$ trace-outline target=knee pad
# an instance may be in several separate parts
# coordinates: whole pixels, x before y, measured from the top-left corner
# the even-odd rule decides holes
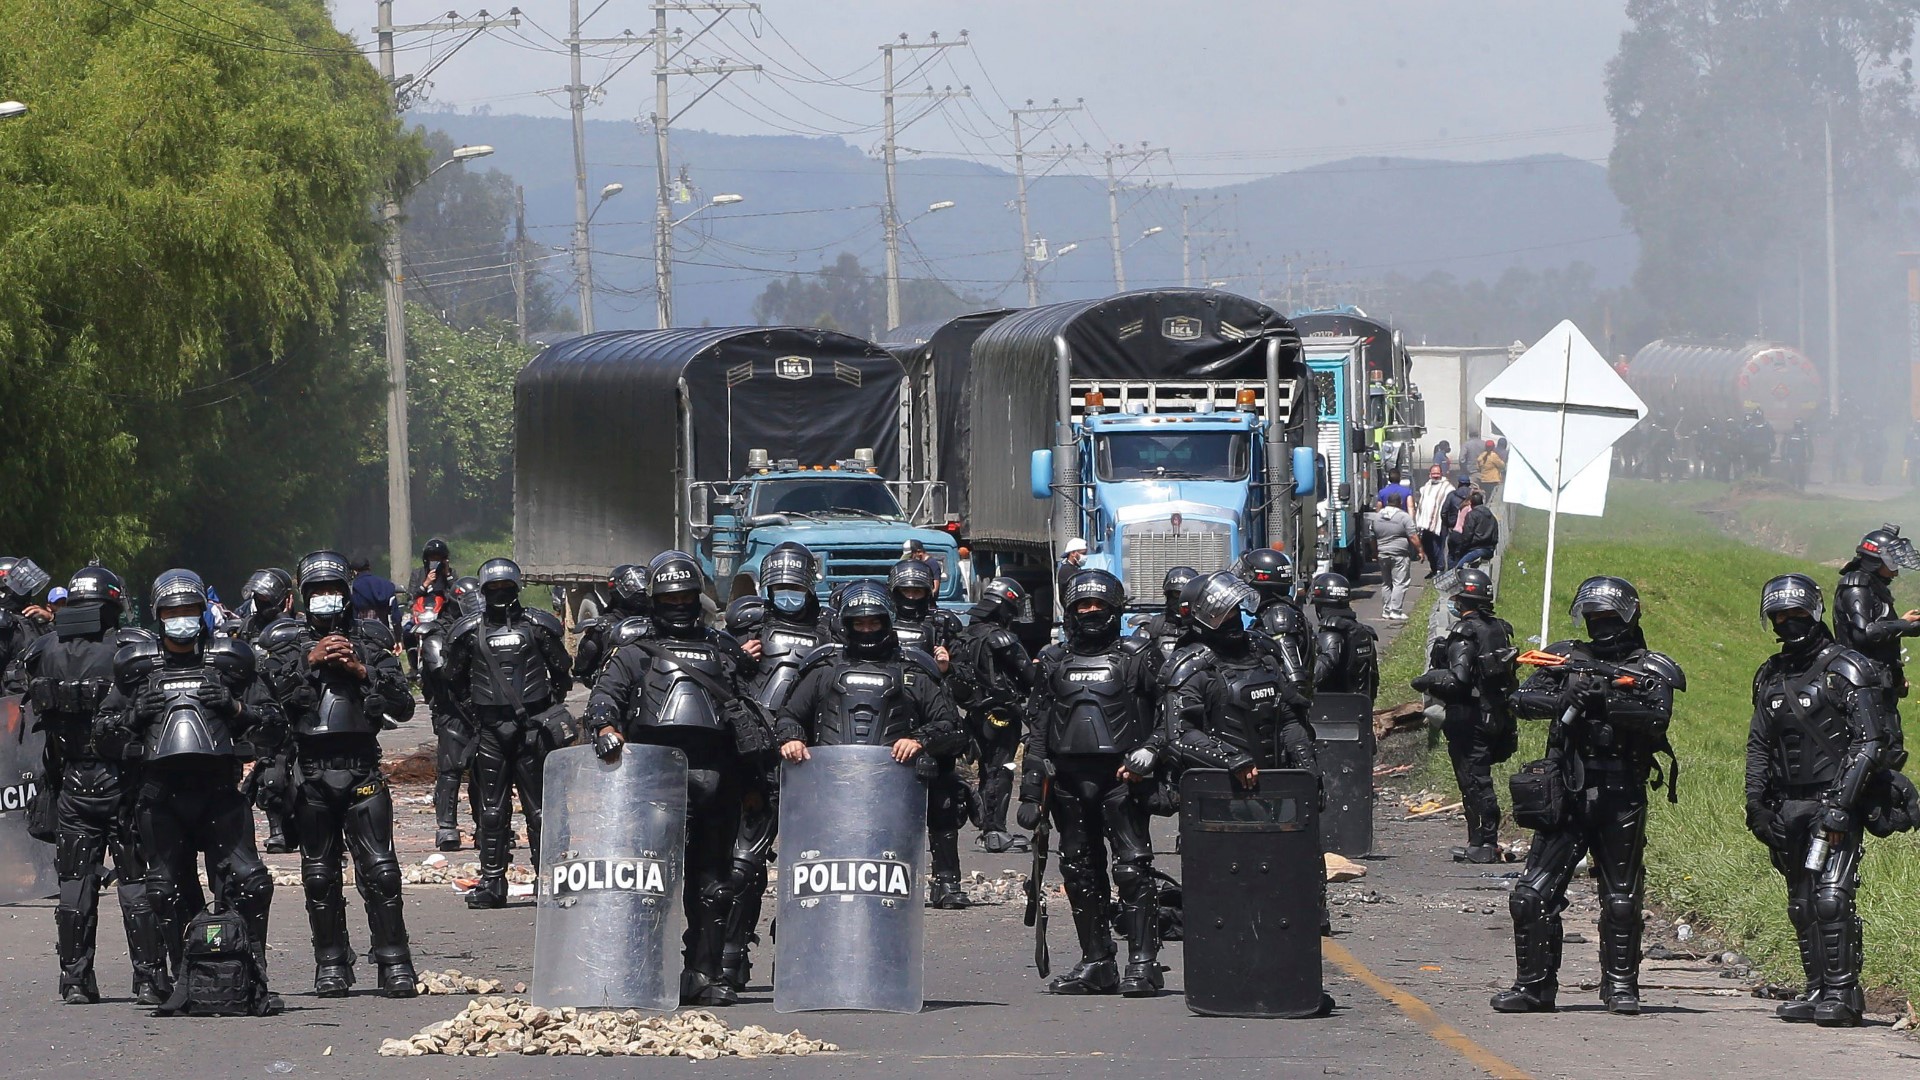
[[[744,895],[753,889],[756,881],[764,883],[766,874],[765,864],[754,859],[734,858],[721,886],[732,896]]]
[[[1523,883],[1515,886],[1510,895],[1509,902],[1510,913],[1517,924],[1525,924],[1534,922],[1546,917],[1548,913],[1545,899],[1533,886]]]
[[[357,885],[363,895],[371,899],[392,899],[401,896],[402,878],[397,861],[379,860],[357,875]]]
[[[1631,894],[1603,894],[1600,899],[1603,917],[1620,926],[1638,926],[1642,918],[1642,909],[1636,898]]]
[[[511,811],[503,805],[493,805],[483,801],[474,808],[476,824],[480,830],[492,833],[505,832],[510,824]]]
[[[1111,869],[1112,881],[1123,901],[1132,903],[1142,894],[1150,891],[1152,879],[1146,868],[1136,861],[1124,860],[1115,863]]]
[[[1096,876],[1094,863],[1090,852],[1084,848],[1073,850],[1062,850],[1059,860],[1060,872],[1063,880],[1079,884],[1092,882]]]
[[[252,903],[264,906],[270,902],[274,889],[271,873],[262,865],[253,868],[229,881],[228,890],[238,907]]]
[[[1812,903],[1814,918],[1821,922],[1832,922],[1851,916],[1853,897],[1847,890],[1833,887],[1822,887],[1815,892]]]

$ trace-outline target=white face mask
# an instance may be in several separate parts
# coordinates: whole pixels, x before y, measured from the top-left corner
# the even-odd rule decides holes
[[[338,594],[319,594],[310,598],[308,605],[310,614],[323,618],[329,618],[339,615],[346,609],[346,598]]]
[[[203,625],[200,616],[179,616],[162,620],[164,634],[167,638],[179,642],[191,641],[201,636]]]

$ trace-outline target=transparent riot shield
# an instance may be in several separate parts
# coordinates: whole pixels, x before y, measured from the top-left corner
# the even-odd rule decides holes
[[[777,1012],[841,1009],[917,1013],[923,1005],[923,905],[921,871],[925,851],[927,791],[912,767],[894,762],[886,746],[811,747],[809,762],[783,765],[779,814],[778,897],[774,1005]]]
[[[587,746],[556,749],[545,759],[542,844],[535,933],[535,959],[531,1001],[543,1007],[631,1008],[665,1012],[679,1007],[679,960],[677,954],[687,815],[687,763],[680,749],[628,744],[615,762],[603,761]]]
[[[28,807],[45,779],[41,776],[44,736],[32,730],[31,709],[17,696],[0,697],[0,905],[57,895],[59,888],[54,866],[55,846],[32,838],[27,831]]]
[[[1321,816],[1320,829],[1324,849],[1350,858],[1369,854],[1373,840],[1374,787],[1372,774],[1375,746],[1372,722],[1372,702],[1362,694],[1320,693],[1313,699],[1311,720],[1316,739],[1316,755],[1328,802]]]

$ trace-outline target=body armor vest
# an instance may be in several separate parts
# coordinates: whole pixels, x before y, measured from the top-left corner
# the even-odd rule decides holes
[[[1175,620],[1164,613],[1158,613],[1151,617],[1143,627],[1142,634],[1152,648],[1158,652],[1163,663],[1171,659],[1177,649],[1185,628],[1179,625]]]
[[[916,712],[908,688],[908,679],[914,676],[902,661],[842,661],[827,669],[815,726],[816,745],[889,745],[908,734],[916,725]]]
[[[226,720],[201,705],[201,696],[219,676],[207,667],[162,667],[149,676],[148,685],[158,688],[167,699],[163,713],[146,730],[145,757],[149,760],[190,756],[232,756],[235,752],[235,741]]]
[[[726,732],[727,726],[720,702],[688,672],[695,671],[725,686],[732,677],[732,662],[710,638],[696,641],[665,639],[649,643],[654,655],[631,713],[632,723],[641,728],[675,728]]]
[[[92,724],[99,707],[113,687],[113,661],[118,648],[112,639],[97,641],[85,639],[58,640],[44,637],[25,659],[29,698],[34,706],[35,718],[47,726],[48,737],[58,741],[63,759],[70,763],[89,760],[98,756],[93,747]]]
[[[931,654],[935,647],[944,646],[948,643],[940,627],[929,621],[921,622],[898,622],[894,624],[895,633],[901,648],[915,648]]]
[[[1825,788],[1838,782],[1847,764],[1846,756],[1852,736],[1844,695],[1847,681],[1828,671],[1828,661],[1838,649],[1829,645],[1805,671],[1770,670],[1757,682],[1755,699],[1769,732],[1769,754],[1776,780],[1788,788]]]
[[[1859,616],[1844,613],[1849,605],[1843,605],[1842,599],[1852,599],[1852,594],[1862,594],[1858,609],[1868,623],[1897,618],[1897,609],[1890,589],[1878,575],[1865,571],[1857,571],[1841,575],[1835,596],[1834,638],[1840,644],[1859,653],[1871,660],[1897,670],[1901,667],[1902,642],[1898,637],[1877,643],[1866,641],[1853,620]]]
[[[1070,755],[1125,754],[1146,741],[1151,726],[1147,703],[1134,689],[1130,668],[1136,656],[1117,646],[1092,656],[1067,651],[1051,669],[1049,690],[1053,701],[1053,714],[1047,718],[1049,754]]]
[[[340,735],[370,735],[378,732],[381,723],[366,710],[364,702],[365,691],[359,680],[334,667],[314,668],[306,666],[304,656],[323,635],[317,630],[304,625],[291,644],[301,655],[301,677],[317,681],[318,701],[312,708],[290,714],[288,718],[292,733],[297,737],[310,737]],[[358,634],[349,629],[346,636],[357,646],[365,646]]]
[[[1286,677],[1275,657],[1257,651],[1246,659],[1230,659],[1215,654],[1213,673],[1219,684],[1220,712],[1209,720],[1214,725],[1212,733],[1253,757],[1259,768],[1276,768],[1285,756],[1277,738],[1284,718],[1282,682]]]
[[[542,708],[554,697],[551,677],[539,637],[542,631],[528,617],[516,615],[504,623],[493,623],[484,618],[472,629],[474,657],[471,700],[477,706],[508,710],[520,705],[531,713]]]
[[[1322,636],[1333,635],[1344,648],[1343,663],[1332,672],[1327,682],[1318,688],[1326,692],[1372,694],[1377,681],[1377,661],[1375,639],[1371,630],[1353,619],[1351,614],[1343,614],[1323,619],[1320,630]]]
[[[799,681],[802,666],[812,651],[826,641],[814,624],[795,624],[769,619],[763,627],[760,636],[762,650],[754,693],[755,698],[770,709],[777,710],[785,701]]]

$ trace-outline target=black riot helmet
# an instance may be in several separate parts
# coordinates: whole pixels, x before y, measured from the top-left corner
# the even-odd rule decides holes
[[[1771,578],[1761,589],[1760,613],[1763,622],[1783,644],[1796,645],[1807,641],[1818,633],[1824,616],[1824,600],[1818,584],[1811,578],[1802,574],[1788,574]],[[1801,613],[1797,615],[1787,615],[1791,612]]]
[[[330,550],[318,550],[305,555],[299,560],[296,570],[300,594],[304,598],[311,595],[316,586],[329,583],[350,586],[352,577],[347,558],[341,553]]]
[[[889,572],[887,582],[888,591],[901,621],[917,623],[925,620],[931,612],[938,580],[930,563],[912,559],[903,559],[895,564]],[[924,590],[924,596],[908,597],[902,594],[905,589]]]
[[[649,575],[646,567],[633,564],[622,564],[613,568],[609,576],[608,585],[613,607],[624,615],[639,615],[647,613],[650,607],[648,592]]]
[[[424,546],[422,554],[423,563],[430,565],[437,562],[445,562],[450,556],[450,549],[446,540],[436,537],[428,540]]]
[[[154,581],[150,590],[150,599],[155,616],[168,609],[199,607],[199,613],[160,618],[163,635],[171,642],[184,646],[198,642],[206,633],[205,613],[208,605],[207,586],[196,572],[181,568],[174,568],[162,572]]]
[[[1890,574],[1896,574],[1902,569],[1920,569],[1920,554],[1916,552],[1910,541],[1900,535],[1900,527],[1893,524],[1884,524],[1879,528],[1871,531],[1865,535],[1856,547],[1857,560],[1866,568],[1876,570],[1883,568]]]
[[[649,593],[654,603],[653,619],[660,627],[672,636],[693,637],[700,633],[704,615],[699,599],[704,583],[704,575],[694,557],[682,551],[670,550],[655,557],[648,565]]]
[[[1584,623],[1596,652],[1607,658],[1623,655],[1645,642],[1638,625],[1641,609],[1637,589],[1625,579],[1604,575],[1587,578],[1578,586],[1569,614]]]
[[[486,610],[504,612],[519,606],[523,580],[521,567],[512,559],[501,557],[488,560],[478,568],[479,588]]]
[[[1183,592],[1183,605],[1190,623],[1206,634],[1239,633],[1243,628],[1238,615],[1242,612],[1257,609],[1259,594],[1230,571],[1218,571],[1191,581]]]
[[[788,541],[778,545],[763,558],[760,569],[761,595],[766,599],[770,616],[797,623],[817,622],[819,615],[818,598],[814,591],[816,559],[808,548],[796,542]]]
[[[1191,567],[1182,565],[1169,568],[1163,579],[1163,593],[1166,602],[1165,613],[1170,617],[1181,618],[1180,599],[1182,591],[1188,583],[1200,577],[1199,572]]]
[[[1474,609],[1492,612],[1495,598],[1494,587],[1491,577],[1485,571],[1475,568],[1461,570],[1457,582],[1458,590],[1451,600],[1457,610]]]
[[[972,618],[989,620],[1005,626],[1016,620],[1024,613],[1028,599],[1025,589],[1014,579],[1004,576],[997,576],[988,580],[982,588],[981,598],[970,611]]]
[[[476,614],[484,610],[485,602],[480,590],[480,578],[470,575],[458,579],[452,584],[451,593],[462,615]]]
[[[1271,547],[1250,550],[1241,558],[1237,572],[1243,581],[1260,595],[1263,605],[1279,598],[1291,599],[1296,589],[1292,559],[1284,553]]]
[[[1063,626],[1071,642],[1078,646],[1103,647],[1119,638],[1120,614],[1125,605],[1126,595],[1123,583],[1108,571],[1096,569],[1082,569],[1071,575],[1062,591]],[[1097,601],[1100,606],[1095,610],[1083,613],[1075,609],[1087,601]]]
[[[1347,578],[1341,574],[1329,572],[1316,575],[1311,582],[1310,599],[1316,608],[1327,607],[1345,607],[1350,605],[1352,596],[1351,585]]]
[[[737,638],[750,638],[759,634],[766,619],[767,611],[766,601],[758,595],[748,595],[735,598],[725,609],[724,626],[727,633]]]
[[[254,571],[243,586],[243,597],[253,600],[255,612],[268,612],[277,613],[283,610],[293,590],[294,582],[293,577],[287,570],[277,567],[269,567]]]
[[[848,655],[852,657],[878,659],[891,655],[897,648],[897,639],[893,626],[893,611],[886,587],[878,581],[860,580],[850,584],[842,596],[837,619]],[[884,621],[880,630],[856,631],[852,624],[857,620],[875,617]]]
[[[67,586],[69,609],[88,605],[98,605],[101,610],[103,622],[110,624],[116,622],[124,609],[125,591],[121,578],[111,570],[97,565],[84,568],[74,574]]]

